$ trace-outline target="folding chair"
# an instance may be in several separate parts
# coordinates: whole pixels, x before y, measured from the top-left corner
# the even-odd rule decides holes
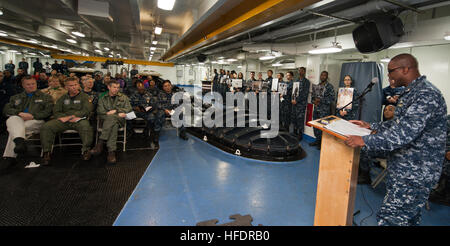
[[[126,152],[127,134],[126,128],[127,126],[127,122],[126,120],[124,126],[118,129],[118,133],[123,133],[118,135],[118,139],[117,142],[123,144],[123,152]],[[96,130],[97,128],[96,135],[96,139],[95,137],[96,143],[96,144],[98,143],[98,139],[102,130],[103,120],[101,120],[98,116],[97,119],[97,125]],[[119,139],[122,138],[122,140]]]

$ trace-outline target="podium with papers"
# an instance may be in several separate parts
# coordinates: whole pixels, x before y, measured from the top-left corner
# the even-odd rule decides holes
[[[321,119],[307,122],[313,127],[323,131],[320,158],[319,176],[318,179],[316,201],[314,224],[316,226],[339,226],[352,225],[354,205],[355,198],[360,154],[360,148],[352,148],[347,146],[344,142],[348,135],[353,135],[364,136],[370,134],[370,130],[362,128],[338,117],[334,116],[329,116]]]

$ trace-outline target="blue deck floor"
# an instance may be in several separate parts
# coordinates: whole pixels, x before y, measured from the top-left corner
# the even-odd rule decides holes
[[[252,225],[280,226],[282,225],[307,226],[313,225],[319,158],[319,151],[309,146],[305,140],[300,143],[307,153],[307,157],[299,161],[288,163],[270,163],[246,159],[228,154],[192,136],[187,142],[177,138],[175,130],[165,130],[161,137],[161,147],[115,222],[115,226],[131,225],[192,226],[199,222],[212,219],[219,219],[219,224],[229,222],[228,217],[233,214],[250,215],[254,218]],[[355,211],[361,211],[353,220],[359,225],[376,225],[375,214],[381,203],[384,195],[384,188],[381,183],[376,190],[367,185],[358,185],[355,207]],[[423,210],[422,225],[450,225],[450,207],[430,203],[431,211]]]

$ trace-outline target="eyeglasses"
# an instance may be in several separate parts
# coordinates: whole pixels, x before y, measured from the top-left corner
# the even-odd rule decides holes
[[[401,67],[397,67],[392,69],[388,69],[388,74],[389,74],[400,68],[405,68],[403,66]]]

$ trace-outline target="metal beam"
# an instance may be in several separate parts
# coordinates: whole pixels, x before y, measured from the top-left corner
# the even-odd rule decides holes
[[[113,58],[100,57],[86,56],[68,55],[64,55],[53,53],[52,52],[51,57],[54,59],[63,59],[76,60],[83,61],[102,62],[106,62],[107,60],[112,61],[121,61],[124,63],[129,64],[144,65],[153,66],[174,67],[174,63],[167,63],[138,60],[129,59]]]
[[[197,30],[191,31],[192,35],[187,35],[175,45],[165,54],[163,55],[162,60],[172,60],[184,53],[191,52],[206,45],[217,42],[226,38],[245,31],[282,16],[306,7],[320,1],[318,0],[268,0],[264,1],[243,1],[238,5],[225,13],[219,9],[216,14],[213,14],[218,21],[207,20],[213,25],[206,26],[201,24],[197,26]],[[198,37],[202,37],[199,41]],[[214,30],[210,31],[213,27]]]

